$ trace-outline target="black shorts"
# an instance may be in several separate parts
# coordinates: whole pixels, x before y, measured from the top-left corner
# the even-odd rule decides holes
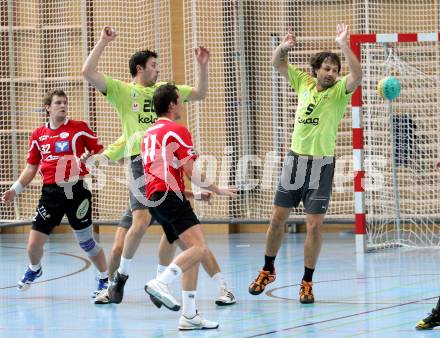
[[[296,154],[290,150],[285,159],[280,180],[275,195],[274,204],[278,206],[288,208],[297,207],[302,199],[305,211],[307,214],[325,214],[327,211],[332,191],[335,164],[335,160],[334,156],[320,157],[304,156]]]
[[[152,202],[162,201],[156,206],[150,206],[149,210],[151,214],[162,226],[169,243],[172,243],[178,239],[179,235],[191,227],[200,223],[192,208],[190,203],[182,193],[182,200],[176,193],[168,191],[169,192],[157,192],[153,193],[149,200]]]
[[[74,230],[81,230],[86,228],[92,224],[92,209],[91,192],[86,188],[84,180],[79,180],[77,183],[64,187],[55,184],[43,185],[42,189],[42,193],[38,204],[33,222],[32,229],[49,235],[55,226],[59,225],[64,215],[66,215],[70,224]]]
[[[131,211],[142,209],[148,209],[147,201],[146,196],[146,181],[144,173],[144,169],[141,155],[133,155],[130,159],[128,169],[129,195]]]

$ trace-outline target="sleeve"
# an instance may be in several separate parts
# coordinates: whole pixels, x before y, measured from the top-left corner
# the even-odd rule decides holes
[[[121,101],[126,99],[127,88],[126,84],[122,81],[118,80],[106,75],[104,75],[106,83],[106,93],[103,93],[106,99],[111,105],[117,109],[121,105]]]
[[[121,135],[115,142],[111,144],[105,149],[104,154],[107,157],[112,161],[118,161],[124,158],[125,152],[125,147],[126,143],[124,135]]]
[[[307,81],[310,77],[310,75],[303,71],[297,68],[296,66],[289,64],[288,67],[288,75],[289,83],[296,93],[297,92],[298,92],[300,87],[303,82]]]
[[[338,97],[344,98],[344,96],[348,100],[350,99],[353,93],[354,92],[347,93],[346,90],[346,84],[348,76],[348,74],[338,81],[337,86],[337,93]]]
[[[84,123],[83,128],[82,127],[84,133],[82,136],[84,140],[85,147],[91,152],[93,151],[96,154],[100,152],[104,147],[99,143],[99,140],[95,133],[92,131],[86,123]]]
[[[28,164],[37,165],[40,163],[41,159],[41,154],[38,143],[38,139],[36,131],[34,131],[31,135],[29,139],[29,144],[28,148],[27,161]]]
[[[192,138],[190,133],[188,129],[186,127],[182,126],[178,132],[179,138],[174,139],[178,144],[179,145],[177,150],[176,151],[176,156],[181,162],[185,162],[191,159],[195,160],[196,158],[197,160],[198,155],[193,146]]]
[[[182,102],[188,102],[188,99],[192,91],[192,87],[187,85],[177,85],[177,87],[179,91],[179,93],[182,99]]]

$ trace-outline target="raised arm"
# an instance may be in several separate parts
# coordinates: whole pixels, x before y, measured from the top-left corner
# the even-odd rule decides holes
[[[208,180],[207,179],[205,173],[201,173],[196,169],[194,167],[194,160],[190,159],[183,164],[183,169],[186,175],[191,181],[194,184],[199,187],[201,187],[218,195],[222,195],[231,197],[235,198],[238,196],[236,188],[221,188],[216,185]]]
[[[27,185],[32,181],[38,171],[39,165],[33,165],[28,163],[25,168],[22,172],[18,180],[7,190],[2,194],[1,199],[2,203],[8,203],[12,202],[17,195],[22,192]]]
[[[197,86],[192,89],[191,93],[188,98],[191,101],[201,100],[205,98],[208,87],[208,83],[207,70],[209,59],[210,53],[208,49],[201,46],[195,49],[195,57],[199,66],[199,78],[197,84]]]
[[[337,24],[337,36],[335,40],[337,44],[338,44],[348,63],[350,73],[349,74],[346,83],[346,92],[348,93],[353,92],[356,88],[361,83],[362,79],[362,72],[361,65],[359,61],[353,52],[350,48],[347,40],[348,30],[348,26],[344,24]]]
[[[105,26],[101,33],[100,39],[91,52],[84,63],[82,69],[82,73],[85,79],[93,86],[102,93],[106,94],[106,84],[105,79],[103,74],[97,71],[97,67],[99,59],[105,48],[108,44],[116,38],[117,32],[113,28],[109,26]]]
[[[290,29],[287,34],[284,36],[282,41],[278,47],[274,50],[272,58],[272,64],[275,69],[280,72],[280,74],[288,80],[288,53],[294,46],[296,42],[296,38]]]

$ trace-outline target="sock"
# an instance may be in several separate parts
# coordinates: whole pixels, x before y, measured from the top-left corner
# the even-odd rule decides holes
[[[34,272],[38,271],[41,267],[41,264],[39,263],[36,265],[29,264],[29,268]]]
[[[156,278],[166,270],[167,266],[165,265],[158,264],[157,267],[157,271]]]
[[[264,271],[268,271],[272,274],[274,271],[274,263],[276,256],[269,256],[265,255],[265,263],[263,269]]]
[[[197,314],[196,309],[195,301],[196,295],[196,291],[183,291],[182,289],[182,304],[183,306],[182,313],[186,318],[190,319],[194,317]]]
[[[436,309],[437,312],[440,312],[440,296],[437,303],[435,310]]]
[[[315,269],[312,269],[305,267],[304,275],[303,276],[303,280],[307,282],[311,282],[312,280],[313,274]]]
[[[108,271],[103,271],[105,272],[98,272],[98,277],[100,280],[104,279],[108,279]]]
[[[226,288],[227,288],[227,284],[223,274],[220,272],[219,272],[212,276],[212,278],[216,284],[219,290]]]
[[[180,267],[174,263],[171,263],[165,270],[165,271],[156,278],[158,281],[167,285],[169,284],[176,279],[182,274],[182,271]]]
[[[121,257],[120,265],[118,269],[118,272],[123,275],[128,276],[128,270],[132,259],[127,259],[123,257]]]

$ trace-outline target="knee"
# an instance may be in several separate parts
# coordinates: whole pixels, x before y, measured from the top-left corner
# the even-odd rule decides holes
[[[313,222],[309,223],[307,223],[307,233],[314,236],[319,236],[320,234],[320,224]]]
[[[275,213],[272,215],[271,222],[270,226],[273,228],[278,229],[282,228],[284,229],[285,222],[285,218],[278,214]]]

